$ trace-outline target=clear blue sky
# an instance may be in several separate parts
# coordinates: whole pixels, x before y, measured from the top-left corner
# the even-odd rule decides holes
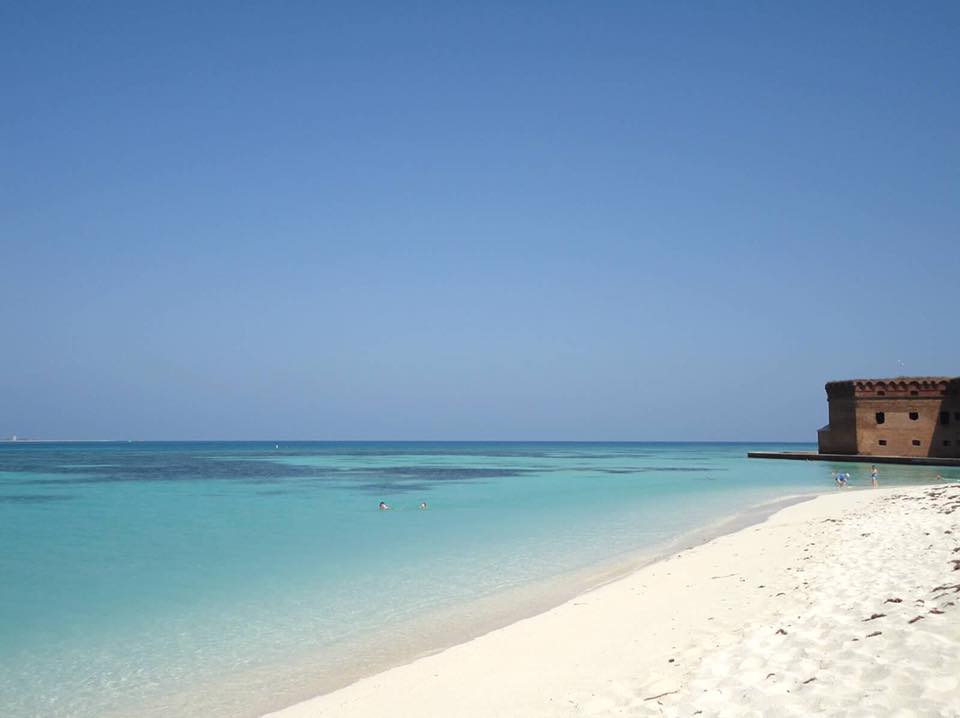
[[[43,3],[21,2],[0,7],[0,242],[0,434],[95,438],[259,438],[812,440],[826,419],[825,380],[857,376],[960,373],[960,4],[923,3],[474,3]]]

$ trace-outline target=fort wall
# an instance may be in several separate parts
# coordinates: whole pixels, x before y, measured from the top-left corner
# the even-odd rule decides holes
[[[937,457],[960,457],[960,378],[940,377],[899,377],[895,379],[872,379],[831,382],[826,385],[829,409],[829,424],[818,432],[819,452],[825,454],[854,454],[870,456]]]

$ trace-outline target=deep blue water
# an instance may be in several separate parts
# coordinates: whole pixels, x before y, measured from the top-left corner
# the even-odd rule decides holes
[[[833,489],[828,463],[747,460],[745,444],[447,443],[96,443],[0,444],[0,716],[257,715],[512,615],[526,604],[539,607],[589,580],[591,568],[662,550],[679,537],[764,502],[792,495]],[[930,481],[938,470],[913,467],[882,467],[884,484]],[[868,466],[847,465],[855,485],[868,486]],[[381,499],[393,507],[388,513],[376,510]]]

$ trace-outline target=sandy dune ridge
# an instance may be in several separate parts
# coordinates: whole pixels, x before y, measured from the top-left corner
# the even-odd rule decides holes
[[[491,718],[497,716],[809,716],[960,716],[960,484],[900,489],[844,490],[781,510],[765,522],[692,548],[531,618],[269,715],[273,718],[367,717],[382,716]]]

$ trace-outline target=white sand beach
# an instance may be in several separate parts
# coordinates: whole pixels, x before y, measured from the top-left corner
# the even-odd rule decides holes
[[[270,715],[274,718],[569,716],[615,715],[794,716],[960,716],[960,483],[926,487],[841,491],[783,509],[766,521],[683,552],[541,614]]]

